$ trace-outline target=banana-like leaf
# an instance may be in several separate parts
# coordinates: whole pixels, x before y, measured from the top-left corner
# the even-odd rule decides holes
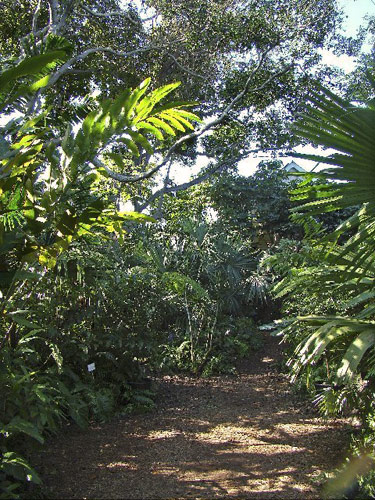
[[[349,345],[345,354],[341,359],[340,367],[337,371],[336,376],[340,382],[348,382],[354,375],[366,351],[375,346],[375,321],[366,321],[342,317],[327,316],[325,317],[311,317],[299,318],[291,327],[291,331],[298,325],[300,321],[305,322],[313,326],[317,327],[306,340],[300,343],[295,352],[295,357],[288,361],[292,368],[292,381],[295,381],[302,368],[311,364],[316,364],[324,353],[326,352],[330,344],[340,340],[340,342]]]
[[[150,95],[150,99],[156,104],[160,102],[162,100],[170,93],[174,90],[181,85],[181,82],[176,82],[174,83],[165,85],[153,91]]]
[[[61,254],[75,239],[88,234],[95,229],[100,230],[105,238],[109,232],[114,232],[122,238],[124,222],[130,221],[145,222],[154,221],[149,217],[132,213],[120,213],[96,198],[91,188],[101,174],[100,168],[92,169],[94,159],[102,154],[111,158],[122,171],[127,165],[130,153],[134,159],[143,151],[153,155],[156,142],[164,139],[163,130],[170,135],[186,130],[183,121],[200,121],[192,112],[183,117],[185,103],[179,103],[177,108],[160,102],[179,85],[168,85],[150,92],[150,80],[148,79],[135,89],[126,90],[115,100],[107,99],[99,104],[90,103],[87,108],[81,109],[79,131],[74,135],[72,124],[68,124],[62,143],[62,153],[58,152],[53,131],[48,125],[50,108],[19,126],[9,126],[7,135],[15,137],[13,144],[4,141],[2,148],[0,184],[0,253],[4,255],[16,247],[20,262],[38,262],[42,267],[53,268]],[[56,62],[56,56],[66,56],[66,50],[54,51],[36,58],[31,58],[0,76],[0,93],[6,84],[24,76],[36,77],[28,80],[29,87],[23,86],[22,92],[36,91],[49,83],[48,72]],[[35,326],[21,315],[14,315],[11,319],[20,326],[31,328]],[[127,150],[126,163],[118,152],[119,143],[125,144]],[[13,281],[14,275],[5,270],[3,285],[9,287],[9,280]],[[35,182],[44,182],[43,188],[34,189]],[[74,197],[79,190],[80,205],[76,205]],[[47,232],[49,243],[43,243]],[[14,230],[19,226],[23,229],[18,232]],[[149,120],[159,120],[157,125]],[[38,171],[43,174],[37,177]]]
[[[172,126],[177,130],[182,131],[180,132],[185,132],[185,128],[181,123],[181,121],[177,119],[170,114],[166,112],[162,112],[160,115],[161,118],[171,123]]]
[[[169,110],[165,112],[163,112],[163,116],[170,120],[173,118],[181,124],[181,126],[191,130],[194,130],[194,126],[178,112],[180,110]],[[197,121],[194,117],[192,121]]]
[[[39,476],[35,470],[31,467],[24,457],[14,452],[5,452],[2,456],[2,472],[11,477],[19,481],[30,481],[38,485],[43,484]],[[18,487],[18,483],[14,480],[12,487],[4,494],[5,498],[16,498],[19,496],[16,494],[9,496],[8,494],[14,487]]]
[[[56,65],[65,61],[68,53],[67,47],[62,46],[57,50],[53,50],[34,56],[26,58],[17,65],[2,72],[0,76],[0,110],[2,110],[7,106],[15,102],[24,103],[26,98],[42,88],[47,86],[50,80],[51,72]],[[35,80],[33,83],[19,83],[18,80],[24,77],[31,77],[26,80]]]
[[[149,154],[153,154],[154,150],[149,142],[145,137],[145,136],[137,132],[130,130],[129,129],[128,133],[131,137],[134,143],[138,144],[140,146],[146,150]]]
[[[139,150],[136,143],[132,140],[128,138],[123,137],[119,139],[119,142],[126,144],[131,153],[132,153],[134,157],[138,158],[140,155]]]
[[[44,439],[39,432],[36,426],[29,421],[25,420],[18,416],[15,416],[5,427],[2,431],[14,433],[22,433],[28,435],[43,444],[44,443]]]
[[[131,119],[132,113],[140,99],[146,92],[150,84],[151,80],[149,77],[148,79],[144,80],[137,88],[132,91],[124,106],[126,111],[125,112],[128,119]]]

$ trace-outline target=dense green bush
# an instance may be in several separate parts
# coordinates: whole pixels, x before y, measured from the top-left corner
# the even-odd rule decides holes
[[[215,326],[215,330],[202,335],[205,341],[195,346],[194,358],[191,360],[191,342],[188,336],[178,335],[170,335],[167,344],[162,345],[160,353],[156,358],[156,364],[159,370],[166,371],[188,371],[197,375],[208,376],[215,374],[225,373],[232,374],[236,373],[236,361],[247,357],[262,346],[262,338],[252,318],[240,317],[235,319],[230,318]]]
[[[40,483],[40,478],[26,460],[30,441],[43,442],[46,435],[56,431],[65,420],[72,420],[83,426],[92,418],[104,421],[116,412],[152,406],[151,393],[134,385],[142,376],[142,365],[150,355],[157,340],[161,315],[155,306],[159,290],[156,276],[129,270],[119,249],[127,225],[153,220],[141,214],[119,212],[115,205],[115,198],[106,184],[105,165],[96,157],[105,149],[104,161],[120,161],[116,154],[118,142],[124,142],[123,152],[128,158],[139,155],[139,149],[153,153],[154,135],[160,141],[164,138],[159,129],[164,127],[167,135],[193,127],[189,121],[200,121],[195,115],[182,109],[185,104],[160,105],[160,101],[180,84],[171,84],[147,93],[151,80],[146,80],[138,88],[125,91],[115,99],[92,104],[91,110],[80,109],[74,121],[77,129],[54,115],[49,107],[32,117],[26,114],[4,125],[0,156],[1,171],[0,182],[0,316],[0,390],[3,400],[0,410],[0,485],[2,498],[17,498],[27,482]],[[69,48],[63,39],[50,35],[42,48],[45,53],[24,59],[1,74],[0,89],[2,109],[9,110],[14,102],[22,103],[48,84],[51,69],[68,57]],[[145,298],[150,296],[154,303],[149,307]],[[172,121],[169,126],[160,117]],[[95,371],[87,370],[95,363]]]

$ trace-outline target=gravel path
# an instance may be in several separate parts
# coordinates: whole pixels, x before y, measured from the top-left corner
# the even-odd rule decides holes
[[[40,457],[43,478],[46,484],[46,493],[49,498],[148,499],[192,498],[253,498],[266,499],[319,498],[319,475],[339,464],[347,448],[350,426],[344,422],[322,420],[308,405],[292,394],[285,376],[278,373],[276,367],[279,349],[274,339],[268,339],[264,348],[239,368],[239,377],[215,377],[208,379],[197,379],[181,377],[164,377],[158,380],[158,408],[150,414],[133,416],[82,431],[72,427],[67,429],[60,437],[52,439]]]

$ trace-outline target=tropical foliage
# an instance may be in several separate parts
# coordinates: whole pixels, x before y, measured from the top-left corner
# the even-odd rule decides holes
[[[355,106],[326,90],[322,90],[313,96],[314,107],[304,123],[298,126],[297,133],[319,144],[336,149],[338,151],[328,158],[316,156],[307,156],[313,160],[334,166],[317,175],[322,179],[330,182],[311,183],[308,178],[293,194],[292,200],[306,202],[293,210],[299,216],[310,217],[318,213],[359,205],[355,214],[341,224],[331,233],[320,240],[320,251],[321,267],[307,269],[289,285],[289,292],[297,293],[302,284],[314,276],[315,288],[318,291],[328,287],[348,297],[347,308],[353,313],[346,317],[335,316],[309,317],[297,319],[306,323],[314,332],[298,350],[298,358],[294,366],[296,373],[303,366],[317,361],[331,342],[340,342],[341,346],[340,353],[345,346],[346,351],[340,360],[336,375],[338,384],[352,382],[355,375],[364,369],[367,376],[372,374],[371,361],[371,351],[374,345],[373,326],[372,286],[373,264],[373,238],[372,228],[375,223],[373,201],[374,190],[372,173],[374,153],[373,137],[375,120],[375,110],[371,101],[366,107]],[[347,238],[342,240],[347,233]]]
[[[341,17],[335,1],[259,0],[245,4],[239,1],[195,0],[190,2],[151,0],[126,4],[117,0],[65,1],[4,0],[0,27],[0,115],[0,394],[0,498],[34,497],[41,480],[31,461],[32,452],[63,425],[81,425],[152,408],[156,400],[150,377],[155,373],[182,372],[204,377],[213,373],[235,373],[235,362],[262,344],[257,324],[272,320],[282,310],[288,315],[285,336],[296,350],[291,363],[294,376],[324,382],[327,390],[319,400],[323,408],[340,407],[348,400],[370,416],[374,363],[373,218],[373,102],[353,105],[325,89],[315,92],[305,120],[291,133],[291,124],[305,106],[314,79],[332,78],[332,87],[341,80],[320,62],[320,49],[343,39],[336,36]],[[288,190],[295,186],[286,179],[280,161],[262,162],[252,179],[237,174],[237,163],[251,153],[285,148],[309,140],[340,151],[327,160],[334,168],[308,179],[288,199]],[[209,163],[186,182],[178,183],[172,169],[193,167],[202,153]],[[271,298],[270,289],[275,280],[277,300]],[[204,124],[194,110],[198,99]],[[288,210],[298,202],[293,221]],[[309,237],[301,242],[303,227]]]
[[[290,305],[297,317],[284,318],[284,326],[280,332],[295,348],[289,362],[294,381],[304,373],[304,379],[308,387],[318,389],[316,400],[322,410],[329,414],[351,410],[359,411],[366,429],[373,418],[374,412],[375,337],[374,304],[374,229],[375,225],[374,194],[374,157],[375,109],[373,100],[362,103],[352,103],[323,88],[318,88],[311,98],[312,105],[308,113],[296,127],[296,133],[314,143],[337,151],[329,156],[297,155],[329,166],[318,173],[306,175],[303,183],[292,192],[292,200],[300,204],[293,210],[295,220],[302,222],[310,229],[309,241],[299,249],[299,258],[294,260],[292,267],[284,265],[281,281],[273,288],[276,296],[285,300],[284,310]],[[317,215],[349,207],[355,208],[354,213],[330,232],[326,233],[316,219]],[[301,298],[307,295],[315,298],[305,310]],[[275,256],[272,264],[281,264],[282,260]]]
[[[0,473],[2,498],[17,498],[21,492],[41,483],[38,473],[29,462],[30,451],[63,424],[72,421],[81,426],[93,419],[104,421],[115,414],[146,410],[154,406],[154,395],[145,376],[151,370],[188,371],[198,375],[222,372],[233,373],[235,361],[260,345],[260,337],[256,334],[255,320],[267,297],[268,284],[258,275],[256,251],[231,230],[226,238],[219,224],[208,215],[212,200],[207,189],[205,210],[201,210],[202,197],[198,196],[188,207],[185,195],[165,199],[164,216],[159,222],[150,216],[117,208],[128,196],[139,179],[151,177],[154,169],[148,158],[171,144],[170,139],[192,128],[200,119],[182,102],[167,104],[161,101],[179,85],[168,85],[149,91],[152,82],[148,79],[137,87],[102,102],[91,99],[78,108],[75,120],[68,124],[45,105],[38,114],[21,115],[4,124],[1,148],[1,312],[0,385],[4,400],[0,415],[2,456]],[[51,67],[66,53],[47,52],[41,59],[28,58],[3,73],[4,116],[28,100],[42,97]],[[128,191],[118,186],[113,178],[108,178],[107,169],[129,179]]]
[[[105,165],[112,160],[122,167],[127,158],[139,157],[143,152],[153,153],[156,142],[191,127],[191,121],[199,121],[198,117],[185,109],[186,104],[166,105],[160,102],[179,84],[168,85],[147,93],[150,83],[148,79],[135,89],[127,90],[115,99],[99,103],[79,124],[74,132],[72,124],[64,124],[65,132],[62,142],[56,132],[61,124],[52,117],[49,107],[34,117],[24,116],[10,121],[4,126],[1,156],[1,325],[2,329],[0,382],[4,403],[1,410],[1,481],[4,497],[17,497],[19,488],[23,481],[40,483],[38,475],[25,459],[28,438],[43,443],[45,433],[55,431],[61,421],[71,418],[82,426],[92,414],[100,419],[113,414],[115,408],[135,403],[149,405],[153,403],[148,394],[138,395],[132,389],[131,382],[137,378],[133,358],[146,355],[138,341],[125,341],[125,336],[134,336],[133,332],[114,335],[113,320],[118,318],[120,304],[107,302],[103,309],[103,321],[98,330],[102,300],[107,296],[105,274],[90,276],[90,261],[95,255],[95,266],[108,253],[107,269],[114,273],[117,267],[103,244],[114,239],[118,246],[123,241],[125,224],[153,221],[150,217],[132,212],[118,212],[114,197],[99,187],[106,178]],[[26,59],[13,68],[3,72],[1,81],[5,107],[27,98],[44,87],[39,78],[64,53],[48,52],[42,56]],[[86,366],[94,358],[98,364],[99,377],[91,378]],[[117,283],[121,290],[125,289],[130,277],[117,275]],[[95,158],[102,158],[99,167],[93,164]],[[6,90],[10,85],[13,93],[7,97]],[[143,338],[143,348],[152,348]],[[24,78],[33,81],[25,86]],[[113,314],[107,316],[109,305]],[[120,144],[122,155],[116,152]],[[95,288],[88,286],[90,278]],[[106,313],[108,331],[104,321]],[[137,299],[134,292],[130,299]]]

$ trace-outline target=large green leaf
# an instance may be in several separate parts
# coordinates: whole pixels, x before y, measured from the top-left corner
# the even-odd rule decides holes
[[[337,372],[337,377],[339,382],[351,380],[353,377],[364,355],[369,348],[375,346],[375,328],[369,330],[365,330],[358,335],[350,345],[341,361],[341,365]]]
[[[38,428],[32,423],[23,419],[19,416],[15,416],[10,422],[10,423],[5,426],[2,432],[17,433],[21,433],[26,434],[31,437],[35,439],[41,443],[44,443],[44,439],[39,432]]]
[[[66,56],[65,51],[57,50],[46,53],[34,56],[28,58],[23,60],[16,66],[2,72],[0,76],[0,92],[2,92],[7,85],[14,80],[29,75],[34,75],[39,73],[50,63],[62,59]]]
[[[6,452],[2,455],[1,462],[2,471],[9,476],[21,481],[30,481],[36,484],[41,484],[42,482],[38,474],[37,473],[22,456],[14,452]],[[7,495],[2,498],[9,498]],[[13,498],[19,498],[18,495]]]

